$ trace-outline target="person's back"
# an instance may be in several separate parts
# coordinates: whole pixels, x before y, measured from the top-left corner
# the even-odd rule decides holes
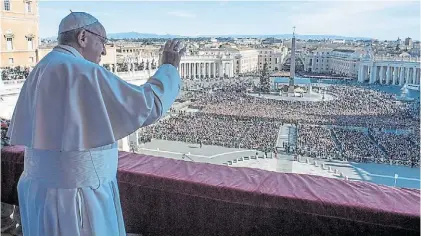
[[[174,102],[180,88],[180,78],[177,70],[180,60],[180,56],[185,50],[178,51],[179,44],[175,41],[167,42],[163,51],[162,64],[154,76],[141,86],[137,86],[130,84],[98,65],[101,55],[105,55],[105,31],[95,18],[85,13],[72,13],[60,23],[59,36],[74,37],[71,45],[60,44],[38,63],[25,82],[20,93],[8,132],[11,145],[25,145],[24,170],[18,184],[18,192],[23,232],[25,236],[96,235],[107,236],[126,235],[120,203],[118,187],[116,178],[118,159],[117,141],[144,126],[151,124],[161,118]]]

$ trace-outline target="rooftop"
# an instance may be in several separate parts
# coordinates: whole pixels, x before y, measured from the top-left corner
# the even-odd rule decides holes
[[[355,51],[356,50],[348,49],[335,49],[332,51],[337,52],[350,53],[354,53]]]

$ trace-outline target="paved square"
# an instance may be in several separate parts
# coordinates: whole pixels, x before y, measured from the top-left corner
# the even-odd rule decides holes
[[[181,160],[183,159],[183,154],[188,154],[183,160],[188,161],[217,164],[222,164],[230,162],[230,166],[235,167],[242,167],[255,168],[279,172],[318,175],[333,178],[343,178],[346,176],[349,180],[366,181],[389,186],[395,186],[395,174],[397,174],[396,186],[400,187],[420,189],[420,169],[404,166],[370,163],[358,163],[352,162],[319,160],[310,158],[302,157],[299,162],[293,161],[291,156],[280,154],[276,160],[270,153],[267,159],[263,157],[265,153],[259,152],[259,158],[255,158],[256,151],[254,150],[231,148],[209,145],[203,145],[201,149],[199,144],[191,144],[177,141],[159,140],[153,140],[149,143],[143,144],[139,147],[139,153]],[[316,160],[317,165],[313,164]],[[250,157],[245,160],[244,157]],[[309,163],[306,162],[309,158]]]

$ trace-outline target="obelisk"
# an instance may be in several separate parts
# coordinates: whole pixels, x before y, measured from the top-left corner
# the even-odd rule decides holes
[[[290,93],[294,93],[294,86],[295,68],[295,32],[295,25],[293,28],[293,35],[292,39],[291,54],[290,72],[289,85],[288,92]]]

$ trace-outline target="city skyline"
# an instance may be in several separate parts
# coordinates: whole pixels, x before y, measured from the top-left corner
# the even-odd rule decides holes
[[[409,37],[419,41],[420,27],[420,3],[415,1],[355,2],[334,1],[329,2],[321,1],[302,2],[294,1],[270,2],[140,2],[131,1],[125,2],[104,1],[100,4],[96,1],[85,2],[79,1],[68,2],[64,1],[40,1],[39,5],[40,15],[40,34],[41,38],[55,37],[60,20],[71,11],[85,11],[97,17],[103,24],[109,33],[138,32],[164,35],[169,34],[188,36],[207,35],[262,35],[285,34],[291,33],[293,25],[297,27],[297,35],[336,35],[348,37],[360,37],[375,38],[381,40],[396,40],[398,37],[402,39]]]

